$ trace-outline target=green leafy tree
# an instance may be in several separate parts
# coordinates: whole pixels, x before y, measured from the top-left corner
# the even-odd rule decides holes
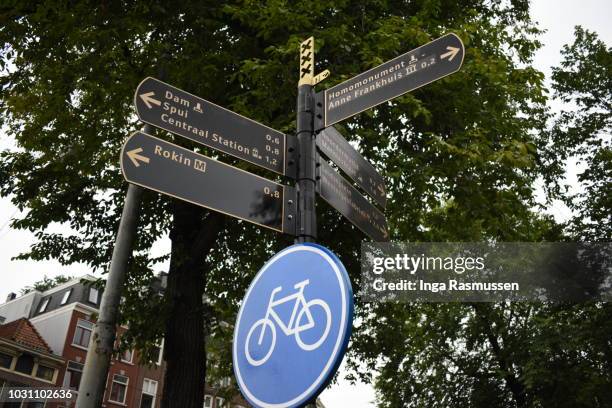
[[[21,291],[22,295],[29,293],[33,291],[45,291],[70,281],[74,277],[63,275],[59,275],[51,278],[44,276],[42,280],[37,281],[33,284],[29,286],[24,287]]]
[[[554,306],[524,303],[504,304],[436,304],[417,303],[406,305],[388,304],[377,307],[376,318],[367,319],[367,342],[359,342],[356,348],[361,358],[360,364],[379,371],[375,382],[380,407],[605,407],[612,401],[610,369],[610,339],[612,310],[605,304],[583,304],[571,306]]]
[[[587,303],[572,305],[559,305],[520,303],[488,304],[431,304],[416,303],[404,305],[393,304],[371,305],[365,309],[352,350],[352,363],[357,374],[365,378],[377,371],[375,382],[380,407],[602,407],[612,404],[612,387],[610,343],[612,310],[607,303]],[[549,219],[530,214],[526,209],[516,214],[517,225],[502,223],[491,229],[491,223],[480,223],[476,216],[462,231],[456,217],[464,207],[447,206],[431,214],[432,219],[445,220],[428,230],[429,240],[461,240],[466,230],[481,234],[476,239],[539,241],[560,241],[574,239],[608,240],[610,208],[609,200],[610,50],[592,33],[577,28],[575,44],[564,47],[565,61],[553,71],[553,85],[557,96],[566,104],[575,104],[574,109],[565,108],[555,122],[551,133],[540,127],[542,137],[535,150],[539,172],[554,188],[552,197],[563,197],[578,213],[567,231]],[[579,178],[587,186],[585,192],[575,197],[566,194],[555,181],[563,177],[565,160],[578,155],[587,162],[587,169]],[[531,192],[525,192],[524,203],[531,202]],[[513,195],[520,191],[512,188],[506,192]],[[545,143],[550,135],[554,142]],[[508,218],[500,213],[500,221]]]
[[[552,190],[574,211],[575,215],[569,226],[571,234],[581,240],[608,241],[612,238],[612,49],[598,39],[597,34],[577,26],[575,30],[575,40],[573,44],[564,46],[562,52],[564,59],[559,67],[553,69],[553,86],[555,99],[563,103],[564,107],[557,117],[550,133],[551,137],[545,157],[551,167],[549,182]],[[565,165],[568,159],[577,157],[584,168],[578,176],[582,190],[572,195],[565,193],[567,186],[563,186],[559,181],[564,179]]]
[[[16,205],[30,210],[27,217],[13,222],[13,227],[36,231],[38,241],[22,258],[38,259],[55,258],[64,263],[83,262],[94,268],[105,270],[110,260],[125,189],[118,170],[118,156],[123,139],[137,127],[131,107],[132,94],[140,79],[164,69],[171,82],[226,105],[231,105],[225,95],[231,95],[222,67],[229,65],[211,44],[223,48],[229,37],[220,31],[223,24],[215,18],[222,4],[198,2],[175,4],[152,3],[143,1],[104,3],[47,1],[43,2],[4,2],[0,9],[2,53],[2,123],[17,143],[18,150],[2,153],[0,171],[2,195],[11,195]],[[202,303],[205,275],[203,260],[216,236],[223,229],[221,217],[181,203],[175,203],[148,193],[143,200],[137,240],[129,278],[128,304],[135,303],[134,294],[152,279],[151,267],[159,260],[149,257],[148,250],[154,241],[170,231],[173,242],[167,292],[162,307],[156,303],[133,313],[126,308],[123,319],[138,328],[142,319],[148,318],[152,328],[143,333],[144,343],[152,344],[164,336],[167,367],[163,406],[202,406],[205,360]],[[52,222],[65,223],[75,232],[69,234],[50,233],[45,230]],[[210,80],[193,84],[189,79],[206,72]]]

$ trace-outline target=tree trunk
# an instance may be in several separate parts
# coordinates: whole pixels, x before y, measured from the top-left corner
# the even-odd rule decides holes
[[[526,390],[524,386],[513,371],[512,362],[508,360],[505,352],[502,348],[498,339],[498,335],[491,330],[490,321],[485,315],[487,311],[483,311],[485,307],[478,304],[472,304],[477,316],[480,318],[483,323],[483,327],[493,354],[498,364],[501,371],[507,387],[513,397],[517,407],[522,408],[527,406]]]
[[[170,236],[172,243],[170,266],[166,294],[168,305],[164,350],[166,363],[162,408],[199,408],[203,407],[206,361],[203,305],[202,300],[204,292],[206,273],[204,266],[204,261],[222,229],[224,216],[217,213],[210,213],[204,218],[206,211],[198,207],[174,200],[173,205],[173,224]]]

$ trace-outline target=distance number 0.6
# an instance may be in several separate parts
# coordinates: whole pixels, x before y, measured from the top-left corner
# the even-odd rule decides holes
[[[266,140],[269,142],[271,142],[277,145],[280,145],[280,137],[274,137],[268,134],[266,134]]]

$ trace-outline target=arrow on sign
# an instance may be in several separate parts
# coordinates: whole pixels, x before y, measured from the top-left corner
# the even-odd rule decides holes
[[[343,82],[316,94],[315,119],[315,131],[321,130],[347,118],[451,74],[460,69],[464,56],[464,47],[462,41],[457,35],[450,33],[431,42],[401,55]]]
[[[139,160],[147,164],[151,161],[148,157],[143,156],[137,153],[140,153],[144,150],[140,147],[135,149],[125,152],[136,168],[140,166],[140,163],[137,161]]]
[[[295,178],[296,161],[293,144],[295,137],[291,137],[262,124],[219,106],[154,78],[148,77],[140,83],[134,95],[134,102],[137,114],[141,121],[171,132],[175,134],[278,173]]]
[[[315,76],[313,80],[313,85],[315,85],[319,83],[325,79],[330,75],[330,71],[326,69],[326,70],[323,71]]]
[[[156,94],[153,92],[149,92],[139,95],[140,97],[149,109],[153,108],[152,107],[152,104],[157,106],[161,106],[161,101],[151,98]]]
[[[444,58],[449,57],[448,60],[451,61],[452,61],[455,56],[459,53],[460,50],[461,49],[457,47],[447,46],[446,49],[448,52],[441,55],[440,56],[441,59],[446,59]]]
[[[120,162],[122,173],[127,181],[145,188],[247,221],[282,233],[295,234],[296,204],[296,191],[294,187],[282,185],[163,140],[137,131],[124,142]],[[148,164],[142,167],[143,162]]]

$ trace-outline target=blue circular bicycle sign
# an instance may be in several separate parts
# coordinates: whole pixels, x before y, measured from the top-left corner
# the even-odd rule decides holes
[[[266,408],[284,408],[301,406],[316,397],[329,382],[340,364],[351,333],[353,309],[352,289],[346,270],[340,261],[331,251],[319,245],[307,243],[290,246],[272,257],[256,275],[246,294],[239,312],[234,332],[233,351],[234,369],[238,385],[246,399],[255,407]]]

